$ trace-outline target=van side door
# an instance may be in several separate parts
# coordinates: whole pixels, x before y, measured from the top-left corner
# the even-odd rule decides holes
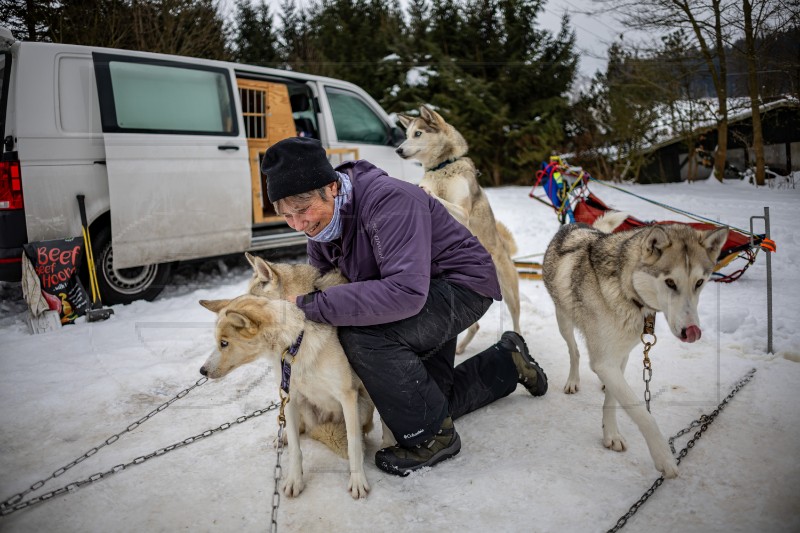
[[[93,52],[93,58],[99,99],[109,185],[114,267],[118,269],[150,264],[218,255],[246,250],[250,244],[252,224],[250,177],[247,141],[243,133],[235,96],[234,73],[229,68],[200,61],[180,61],[156,59],[143,55],[128,55]]]

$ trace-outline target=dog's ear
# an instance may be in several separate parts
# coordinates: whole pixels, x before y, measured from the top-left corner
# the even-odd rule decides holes
[[[277,274],[269,264],[268,262],[261,258],[256,256],[251,263],[258,279],[263,282],[270,282],[277,279]]]
[[[404,129],[407,129],[409,126],[414,120],[414,118],[407,115],[402,114],[398,114],[397,116],[398,118],[398,122],[401,124]]]
[[[701,244],[706,250],[713,262],[716,263],[718,259],[721,250],[728,238],[729,228],[724,227],[713,230],[708,230],[701,233]]]
[[[248,252],[245,252],[245,256],[250,265],[255,269],[256,265],[256,261],[257,257],[253,255]]]
[[[447,124],[443,118],[435,111],[431,108],[426,105],[422,105],[420,108],[420,114],[421,118],[425,121],[427,125],[435,130],[440,131],[444,130]]]
[[[229,304],[231,300],[227,299],[228,300],[199,300],[200,305],[213,312],[217,313],[224,308]]]
[[[230,311],[225,314],[225,318],[229,320],[231,325],[232,326],[237,329],[245,329],[250,328],[253,324],[252,320],[244,314],[234,311]]]
[[[646,261],[653,262],[657,261],[662,256],[663,252],[671,243],[668,234],[664,229],[657,225],[651,227],[643,243],[643,249],[642,251]]]

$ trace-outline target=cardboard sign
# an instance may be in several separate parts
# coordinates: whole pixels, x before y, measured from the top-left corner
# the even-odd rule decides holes
[[[58,311],[61,318],[61,324],[73,323],[77,317],[83,315],[90,304],[88,296],[78,277],[78,272],[83,256],[83,241],[79,238],[70,238],[24,244],[25,253],[33,265],[40,282],[42,294],[47,302],[50,309]]]

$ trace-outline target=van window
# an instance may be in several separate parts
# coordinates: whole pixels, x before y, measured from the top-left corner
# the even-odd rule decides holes
[[[326,87],[326,92],[339,142],[353,142],[386,145],[389,141],[388,127],[381,118],[370,108],[368,104],[355,93],[331,87]]]
[[[104,132],[141,132],[216,135],[239,135],[228,71],[224,69],[153,60],[146,60],[94,53],[95,63]]]

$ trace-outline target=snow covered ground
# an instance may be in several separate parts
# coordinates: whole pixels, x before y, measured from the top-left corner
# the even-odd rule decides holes
[[[800,189],[756,189],[742,182],[626,186],[639,194],[743,228],[768,205],[778,252],[773,255],[774,354],[767,354],[766,254],[737,283],[709,285],[700,301],[702,340],[685,345],[670,335],[663,319],[657,321],[658,344],[653,348],[653,412],[664,434],[671,436],[704,413],[710,413],[750,368],[757,368],[755,377],[727,406],[680,465],[680,478],[666,481],[630,521],[624,531],[672,532],[677,531],[800,531],[800,412],[796,395],[800,381],[800,337],[797,326],[800,295],[800,237],[797,230]],[[303,438],[306,491],[297,499],[282,498],[278,518],[280,531],[374,532],[419,531],[585,532],[609,530],[658,477],[641,434],[623,412],[618,419],[631,449],[621,454],[601,446],[602,390],[583,358],[581,392],[569,396],[560,392],[569,371],[566,347],[556,328],[553,306],[540,281],[522,280],[522,332],[550,377],[551,389],[544,398],[532,398],[521,387],[509,397],[456,421],[464,448],[456,458],[403,479],[383,474],[370,461],[381,440],[377,429],[367,436],[367,473],[372,489],[367,500],[353,501],[346,490],[348,465],[319,443]],[[181,273],[157,301],[115,307],[112,319],[100,323],[79,323],[49,334],[29,335],[23,320],[24,305],[15,286],[0,286],[0,428],[0,498],[4,500],[88,451],[193,383],[212,343],[213,315],[197,304],[197,300],[242,294],[250,271],[244,264],[228,261]],[[269,529],[276,453],[272,443],[278,430],[274,411],[57,498],[1,518],[0,531],[138,532],[143,531],[261,531]],[[34,496],[106,470],[266,406],[278,396],[271,369],[258,362],[219,381],[206,384],[36,492]],[[542,252],[559,225],[551,211],[527,197],[528,187],[507,187],[488,191],[496,216],[514,231],[522,255]],[[596,185],[594,189],[607,203],[646,219],[681,219],[625,194]],[[466,357],[495,342],[511,321],[503,304],[492,306]],[[639,353],[633,352],[626,376],[636,391],[643,390]]]

